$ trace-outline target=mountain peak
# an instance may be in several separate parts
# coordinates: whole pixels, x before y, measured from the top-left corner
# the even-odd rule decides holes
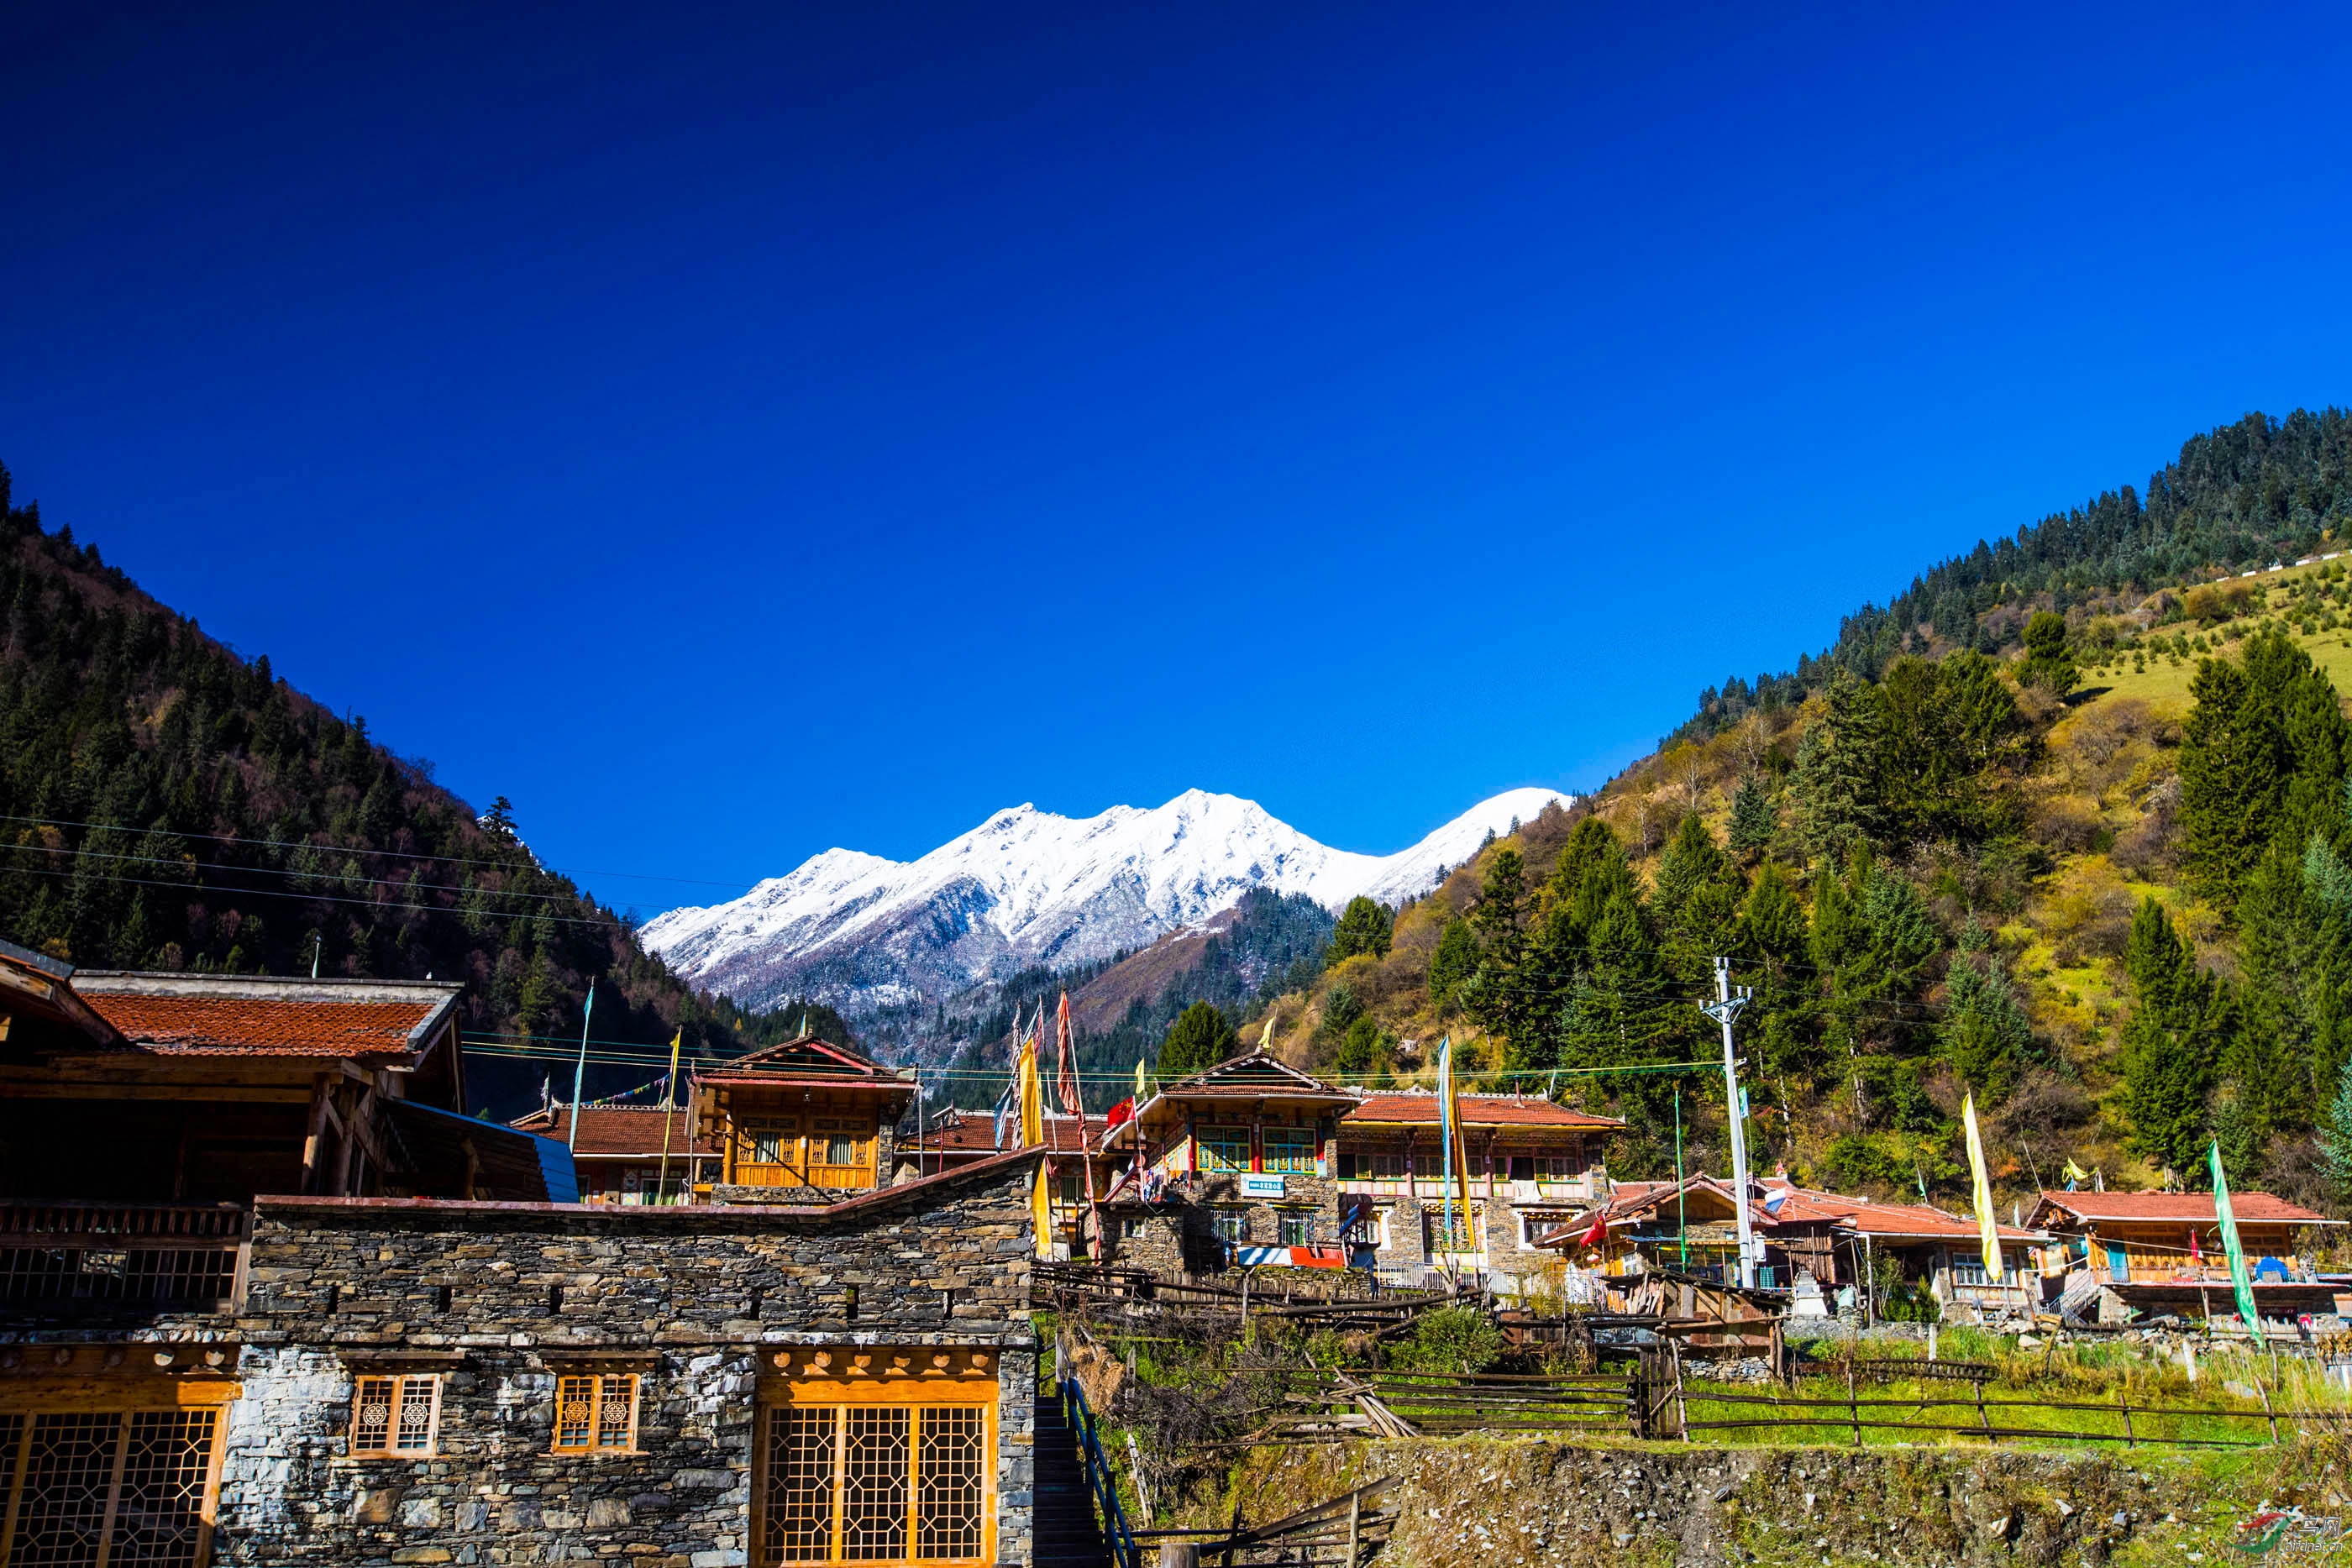
[[[1360,894],[1394,905],[1430,891],[1447,869],[1473,856],[1486,837],[1571,796],[1543,789],[1513,789],[1482,802],[1403,851],[1381,857],[1332,849],[1298,831],[1248,799],[1191,788],[1156,809],[1117,805],[1093,817],[1075,820],[1024,804],[995,812],[978,827],[908,862],[835,848],[721,905],[671,910],[643,927],[641,941],[692,982],[757,1008],[796,994],[815,997],[855,1017],[881,1006],[943,997],[1039,965],[1059,969],[1109,956],[1213,918],[1254,887],[1309,896],[1335,910]]]

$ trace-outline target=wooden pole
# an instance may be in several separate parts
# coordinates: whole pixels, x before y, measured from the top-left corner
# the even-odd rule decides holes
[[[1358,1559],[1360,1503],[1360,1491],[1350,1493],[1348,1529],[1347,1553],[1345,1560],[1346,1568],[1353,1568]]]
[[[1854,1365],[1850,1347],[1846,1368],[1850,1420],[1853,1425],[1853,1447],[1862,1447],[1863,1437],[1858,1410],[1858,1402],[1856,1398]]]
[[[2133,1427],[2126,1393],[2119,1391],[2119,1405],[2126,1431],[2127,1447],[2136,1447],[2136,1435]]]

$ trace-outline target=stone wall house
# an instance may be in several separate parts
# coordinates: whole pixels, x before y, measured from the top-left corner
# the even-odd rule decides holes
[[[1395,1282],[1418,1284],[1433,1265],[1485,1280],[1506,1293],[1524,1293],[1531,1280],[1558,1270],[1558,1255],[1538,1246],[1542,1237],[1608,1197],[1604,1142],[1623,1122],[1556,1104],[1540,1097],[1463,1094],[1456,1101],[1469,1186],[1444,1169],[1439,1100],[1429,1093],[1371,1092],[1346,1112],[1338,1124],[1337,1201],[1353,1266],[1372,1268]]]
[[[0,1318],[0,1501],[15,1522],[9,1561],[90,1562],[103,1539],[118,1562],[172,1564],[627,1563],[655,1568],[718,1568],[784,1560],[1014,1563],[1031,1560],[1031,1455],[1037,1349],[1027,1318],[1034,1150],[820,1206],[611,1207],[371,1197],[257,1197],[233,1299],[215,1312],[114,1301],[11,1301]]]
[[[1102,1135],[1099,1145],[1121,1175],[1100,1204],[1108,1260],[1171,1273],[1213,1271],[1230,1264],[1344,1268],[1334,1169],[1338,1120],[1358,1096],[1276,1061],[1270,1053],[1255,1051],[1166,1086]]]

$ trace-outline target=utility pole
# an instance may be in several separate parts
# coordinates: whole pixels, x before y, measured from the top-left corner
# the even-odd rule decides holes
[[[1733,1166],[1732,1178],[1737,1205],[1739,1283],[1747,1289],[1756,1285],[1756,1249],[1750,1209],[1748,1173],[1741,1096],[1734,1049],[1733,1020],[1753,995],[1750,988],[1731,988],[1728,957],[1717,956],[1714,959],[1717,997],[1714,1002],[1701,1004],[1702,1010],[1722,1026],[1723,1061]]]

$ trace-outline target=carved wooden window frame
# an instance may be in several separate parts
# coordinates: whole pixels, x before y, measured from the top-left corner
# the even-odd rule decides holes
[[[355,1375],[348,1451],[351,1458],[425,1458],[437,1456],[443,1377],[438,1375],[390,1370],[364,1371]],[[382,1443],[368,1442],[361,1423],[372,1385],[383,1385],[387,1411]],[[404,1446],[401,1440],[408,1412],[420,1398],[427,1406],[423,1440],[419,1446]]]

